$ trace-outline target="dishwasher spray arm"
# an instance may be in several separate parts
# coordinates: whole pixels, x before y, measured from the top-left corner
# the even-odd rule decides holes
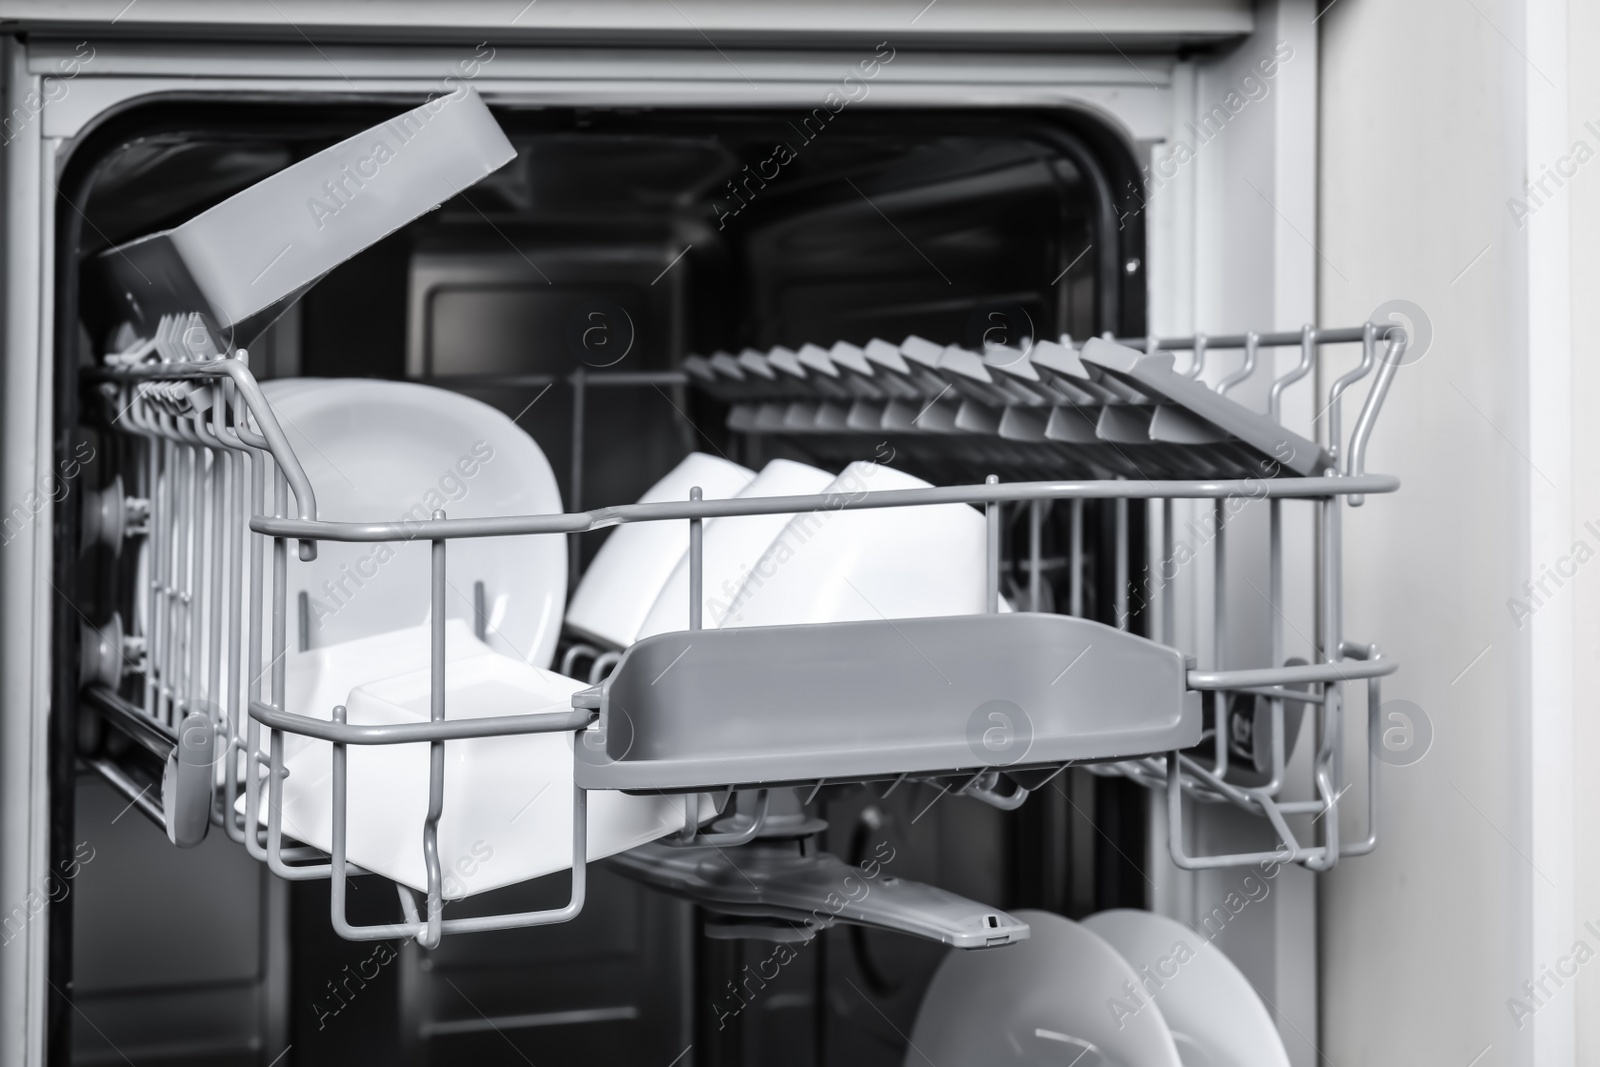
[[[607,861],[617,871],[655,888],[689,900],[724,920],[707,930],[711,935],[794,942],[811,940],[817,932],[841,922],[906,934],[965,949],[996,947],[1025,940],[1030,932],[1028,925],[1003,912],[939,888],[886,873],[894,855],[854,867],[831,854],[812,850],[806,839],[762,840],[731,848],[651,843],[613,857]]]

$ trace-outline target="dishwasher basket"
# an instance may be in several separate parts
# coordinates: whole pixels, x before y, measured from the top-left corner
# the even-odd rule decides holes
[[[1295,463],[1273,463],[1273,444],[1288,432],[1183,374],[1154,349],[1204,351],[1205,337],[1130,348],[1097,340],[1058,359],[1092,365],[1082,399],[1114,426],[1119,403],[1143,404],[1173,430],[1158,445],[1165,470],[1237,476],[1146,479],[1098,476],[850,494],[639,504],[553,515],[349,524],[319,520],[314,492],[252,374],[245,350],[195,352],[170,340],[198,323],[166,322],[156,342],[107,359],[96,372],[106,423],[138,465],[145,497],[122,498],[120,483],[94,498],[96,537],[147,536],[149,566],[134,637],[114,624],[83,633],[84,701],[165,765],[158,802],[108,758],[90,762],[185,847],[217,825],[283,879],[332,879],[332,924],[347,939],[413,938],[430,947],[444,934],[569,921],[584,907],[588,790],[755,793],[760,807],[737,833],[701,832],[687,803],[682,843],[732,846],[752,840],[767,814],[767,790],[834,783],[923,779],[1009,809],[1070,763],[1128,777],[1168,796],[1173,860],[1187,869],[1279,860],[1324,870],[1376,846],[1376,764],[1368,778],[1368,837],[1342,843],[1337,808],[1345,682],[1368,684],[1369,732],[1375,729],[1379,679],[1396,669],[1375,647],[1343,640],[1340,607],[1340,499],[1397,490],[1397,478],[1363,472],[1366,444],[1406,344],[1405,332],[1388,324],[1209,340],[1212,348],[1300,345],[1302,362],[1272,388],[1272,417],[1283,388],[1311,370],[1321,345],[1361,343],[1361,364],[1330,386],[1327,448],[1296,438]],[[570,711],[479,719],[448,719],[443,687],[448,549],[452,539],[536,534],[561,537],[641,521],[682,521],[690,524],[690,631],[647,638],[619,654],[611,675],[573,697]],[[1216,567],[1223,568],[1225,502],[1241,496],[1270,501],[1272,665],[1204,671],[1173,648],[1169,610],[1163,644],[1069,614],[1001,613],[1001,508],[1031,507],[1030,572],[1040,574],[1039,506],[1051,501],[1113,500],[1124,524],[1129,500],[1162,501],[1170,543],[1173,499],[1212,499],[1217,510]],[[700,629],[702,525],[710,517],[937,504],[978,504],[988,520],[987,615],[731,630]],[[288,643],[287,552],[314,560],[319,541],[413,541],[431,545],[431,721],[386,727],[290,714],[282,709]],[[575,734],[571,891],[563,908],[447,920],[436,834],[444,798],[444,747],[447,740],[562,731]],[[346,772],[348,745],[430,744],[429,806],[423,836],[427,900],[398,885],[403,922],[356,927],[345,919],[346,878],[360,872],[346,857]],[[1282,666],[1282,500],[1308,500],[1316,506],[1320,663]],[[332,743],[332,852],[286,841],[280,818],[286,733]],[[1274,853],[1187,856],[1183,845],[1183,799],[1233,804],[1266,820],[1281,840]],[[1230,698],[1267,700],[1271,755],[1254,785],[1230,774],[1229,728],[1202,729],[1202,694],[1211,694],[1214,724],[1230,723]],[[983,429],[1042,425],[1079,400],[1067,381],[1056,393],[1037,388],[1013,405],[1004,389],[961,401]],[[1286,801],[1285,704],[1308,707],[1315,724],[1314,800]],[[1377,369],[1347,449],[1340,450],[1340,397]],[[711,361],[665,376],[615,375],[617,386],[662,378],[710,388]],[[1320,842],[1301,843],[1285,818],[1316,815]],[[773,417],[753,393],[734,407],[734,421]],[[960,944],[1004,943],[992,916],[973,932]],[[1046,442],[1058,458],[1063,438],[1011,431],[1009,445]],[[608,376],[580,371],[572,380],[575,403]],[[1126,552],[1117,558],[1119,601],[1126,608]],[[807,402],[790,381],[784,406]]]

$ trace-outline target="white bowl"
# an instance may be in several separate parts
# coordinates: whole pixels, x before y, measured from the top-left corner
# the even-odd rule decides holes
[[[854,462],[823,490],[834,503],[791,520],[762,554],[721,624],[722,628],[975,614],[985,611],[985,517],[965,503],[845,511],[835,505],[869,491],[928,488],[927,482],[891,468],[867,462]]]
[[[687,551],[690,536],[687,519],[622,524],[613,530],[592,561],[567,607],[566,622],[576,633],[610,647],[623,648],[633,643],[674,568]],[[704,499],[725,499],[734,496],[756,478],[753,471],[723,459],[702,453],[692,453],[641,497],[639,503],[687,502],[692,487],[700,486]]]
[[[1139,990],[1141,978],[1115,949],[1082,925],[1055,914],[1023,909],[1012,914],[1030,925],[1030,938],[1001,949],[966,951],[952,948],[939,968],[924,997],[910,1035],[905,1067],[990,1067],[999,1063],[1038,1066],[1076,1063],[1080,1067],[1184,1067],[1172,1035],[1158,1005],[1141,996],[1138,1008],[1129,989]],[[1111,1010],[1112,1001],[1125,1004],[1127,1013]]]
[[[709,520],[704,526],[702,589],[702,626],[716,629],[727,614],[745,579],[764,552],[794,516],[782,513],[773,515],[731,516]],[[747,498],[821,494],[835,477],[826,471],[784,458],[770,461],[751,482],[735,495],[739,498]],[[689,559],[687,551],[669,577],[638,634],[639,639],[666,632],[689,629]]]
[[[431,649],[431,625],[425,624],[300,652],[292,651],[285,657],[285,692],[282,707],[283,711],[331,722],[333,706],[347,703],[352,690],[362,685],[427,667]],[[446,620],[446,661],[451,664],[471,657],[495,655],[489,646],[476,638],[470,627],[459,618]],[[312,743],[310,738],[292,733],[285,735],[286,756]]]
[[[569,868],[572,860],[573,734],[563,732],[448,741],[445,746],[445,791],[438,840],[446,898],[455,899]],[[428,802],[428,743],[347,747],[347,854],[349,862],[425,893],[427,887],[421,835]],[[571,710],[570,697],[583,683],[486,650],[451,662],[446,672],[447,717],[453,720]],[[683,828],[685,798],[678,796],[639,797],[611,791],[589,792],[587,858],[595,861]],[[286,834],[327,851],[332,847],[332,745],[310,739],[284,761],[289,773],[283,784],[282,825]],[[355,686],[346,699],[349,723],[357,724],[425,723],[430,717],[431,672],[426,668]],[[715,815],[709,797],[695,797],[697,820]],[[268,798],[263,784],[263,823]]]
[[[562,507],[553,471],[534,440],[498,410],[462,395],[414,383],[377,380],[282,380],[267,382],[262,388],[316,492],[319,518],[338,521],[423,521],[439,508],[452,518],[559,513]],[[291,551],[287,575],[291,648],[297,644],[299,593],[308,595],[310,648],[417,625],[430,613],[429,542],[366,544],[322,541],[315,562],[301,562]],[[472,621],[475,617],[475,584],[483,582],[490,646],[539,667],[550,664],[558,638],[568,575],[565,535],[456,539],[447,545],[447,616]]]
[[[1089,916],[1082,924],[1114,947],[1153,986],[1153,998],[1171,1028],[1186,1067],[1196,1064],[1239,1067],[1288,1067],[1289,1061],[1280,1034],[1252,985],[1228,957],[1207,938],[1173,919],[1140,910],[1116,909]]]

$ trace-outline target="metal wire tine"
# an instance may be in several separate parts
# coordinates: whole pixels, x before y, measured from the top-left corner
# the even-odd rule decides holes
[[[1031,611],[1038,612],[1042,610],[1041,546],[1042,540],[1042,530],[1045,502],[1036,500],[1029,504],[1029,573],[1028,577],[1029,607]]]
[[[262,660],[263,618],[265,608],[263,600],[263,580],[265,535],[251,532],[247,521],[244,525],[250,553],[248,603],[247,672],[245,690],[246,706],[261,700],[263,668]],[[262,726],[250,715],[246,729],[246,766],[249,779],[246,785],[246,848],[258,860],[265,859],[265,852],[257,841],[256,829],[259,824],[260,779],[256,763],[260,750]],[[250,468],[250,496],[246,515],[260,514],[266,490],[265,472],[266,454],[258,451],[246,452]]]
[[[228,525],[226,519],[226,487],[225,452],[219,448],[211,450],[206,490],[210,498],[210,527],[207,542],[209,559],[207,639],[207,698],[220,713],[222,653],[224,628],[223,623],[224,565],[228,541]]]
[[[688,520],[690,525],[689,552],[689,584],[690,588],[689,629],[694,632],[702,629],[703,541],[703,519],[696,517]],[[690,501],[700,501],[703,496],[702,487],[695,486],[690,489]]]
[[[272,681],[271,703],[281,711],[284,707],[286,682],[287,627],[286,595],[287,591],[287,538],[273,537],[272,637],[270,671]],[[275,513],[281,517],[287,508],[287,484],[282,469],[275,462]]]
[[[1117,629],[1126,631],[1130,628],[1129,583],[1129,526],[1128,501],[1126,497],[1118,497],[1114,503],[1114,585],[1113,608]]]
[[[1198,380],[1203,373],[1207,352],[1207,336],[1203,333],[1198,331],[1194,334],[1192,352],[1193,358],[1190,368],[1184,373],[1186,377]]]
[[[1317,340],[1317,330],[1310,324],[1304,324],[1301,333],[1301,360],[1295,368],[1275,381],[1270,389],[1268,411],[1270,417],[1281,424],[1281,400],[1283,393],[1288,387],[1308,374],[1314,365]]]
[[[1084,502],[1082,498],[1073,498],[1070,507],[1070,557],[1069,612],[1072,616],[1081,618],[1084,614],[1083,601],[1083,521]]]
[[[1176,591],[1175,587],[1176,567],[1174,563],[1174,506],[1171,498],[1162,498],[1161,505],[1162,541],[1158,577],[1161,583],[1162,643],[1170,647],[1176,647]],[[1169,565],[1173,566],[1173,574],[1170,578],[1166,572]]]
[[[1356,368],[1336,380],[1329,389],[1329,397],[1326,409],[1326,416],[1328,420],[1328,434],[1327,445],[1329,453],[1334,457],[1336,474],[1338,462],[1343,458],[1342,437],[1342,397],[1345,391],[1370,373],[1375,363],[1377,328],[1375,324],[1369,322],[1364,327],[1362,344],[1363,348],[1362,359]]]
[[[208,453],[201,447],[192,444],[189,449],[191,507],[188,533],[189,545],[187,584],[186,620],[188,625],[188,662],[185,698],[185,714],[205,698],[205,615],[206,599],[205,580],[211,539],[206,536],[207,512]]]
[[[282,844],[283,779],[288,775],[284,768],[284,740],[282,732],[274,731],[271,738],[268,786],[269,795],[266,860],[272,873],[287,880],[298,881],[318,880],[332,876],[334,866],[330,863],[302,866],[291,866],[287,863]],[[248,839],[255,834],[247,834]]]
[[[331,787],[332,793],[330,873],[330,920],[336,934],[348,940],[375,940],[416,936],[420,944],[427,933],[427,924],[417,920],[414,903],[405,887],[396,885],[407,921],[403,923],[357,927],[348,922],[346,903],[348,879],[351,872],[347,857],[348,837],[348,753],[346,744],[336,741],[332,743],[332,764]],[[332,710],[332,722],[342,725],[346,722],[347,708],[340,704]]]
[[[1217,393],[1224,394],[1237,385],[1247,380],[1255,371],[1260,334],[1253,330],[1246,333],[1243,362],[1239,369],[1222,379],[1217,386]]]
[[[445,741],[432,741],[430,745],[429,788],[428,806],[423,829],[423,847],[427,878],[428,906],[426,931],[418,940],[425,948],[437,947],[441,935],[442,909],[442,875],[438,849],[438,824],[442,814],[444,794]],[[446,717],[446,613],[447,607],[446,540],[438,538],[431,541],[431,578],[430,720],[442,723]],[[443,509],[432,512],[433,520],[442,521],[447,517]]]
[[[986,581],[985,612],[994,613],[1000,611],[1000,565],[1001,547],[1000,524],[1000,504],[997,500],[985,503],[986,533]],[[999,481],[998,475],[990,474],[985,479],[986,485],[996,485]]]
[[[155,623],[159,602],[158,560],[161,540],[160,525],[165,520],[160,498],[159,445],[142,434],[135,447],[144,454],[146,478],[145,495],[149,502],[150,510],[143,550],[145,565],[143,598],[144,612],[138,623],[146,641],[144,661],[144,704],[146,714],[157,721],[161,718],[158,691],[158,664],[160,651]]]
[[[1268,562],[1269,640],[1270,661],[1274,666],[1284,662],[1283,564],[1281,500],[1273,499],[1269,501],[1269,558]],[[1271,774],[1269,782],[1261,788],[1266,795],[1275,796],[1281,789],[1286,773],[1285,709],[1283,698],[1273,697],[1269,704],[1272,725]]]
[[[238,776],[239,756],[242,746],[240,714],[241,666],[240,660],[243,605],[240,601],[243,588],[243,545],[241,536],[244,498],[241,484],[245,458],[241,455],[229,455],[226,466],[227,500],[225,506],[225,520],[229,575],[226,610],[228,630],[227,641],[228,648],[226,716],[228,740],[224,783],[227,808],[227,825],[230,836],[242,843],[247,826],[235,822],[234,807],[239,787]]]
[[[1381,678],[1370,678],[1368,682],[1367,705],[1367,801],[1366,805],[1367,835],[1360,841],[1343,846],[1344,855],[1364,855],[1374,850],[1378,842],[1378,819],[1379,761],[1377,757],[1377,745],[1373,743],[1381,728],[1380,712],[1381,704]],[[1367,655],[1361,658],[1380,659],[1381,652],[1376,644],[1367,646]]]
[[[1340,567],[1342,510],[1336,497],[1319,502],[1321,537],[1319,557],[1321,585],[1319,601],[1322,656],[1325,662],[1334,663],[1343,660],[1341,585]],[[1338,787],[1327,780],[1338,776],[1343,744],[1343,691],[1341,682],[1336,679],[1323,684],[1323,704],[1318,710],[1319,727],[1314,765],[1314,777],[1320,794],[1326,799],[1332,797]],[[1321,837],[1329,844],[1330,860],[1328,867],[1337,862],[1338,821],[1336,812],[1329,810],[1321,828]]]
[[[169,609],[166,586],[170,547],[170,508],[169,493],[172,474],[168,453],[171,445],[163,439],[152,438],[148,442],[154,461],[155,480],[152,487],[152,535],[147,545],[147,570],[149,585],[146,609],[150,616],[149,678],[153,689],[155,717],[170,726],[170,719],[167,712],[166,685],[167,628]]]
[[[1346,455],[1346,475],[1358,476],[1364,473],[1367,445],[1377,418],[1402,359],[1408,343],[1404,332],[1394,327],[1388,340],[1388,351],[1360,412],[1351,436],[1350,448]],[[1365,498],[1363,494],[1355,493],[1348,497],[1350,507],[1362,506]]]

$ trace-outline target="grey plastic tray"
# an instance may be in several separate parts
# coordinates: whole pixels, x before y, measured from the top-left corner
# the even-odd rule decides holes
[[[247,344],[309,286],[338,265],[477,182],[515,157],[515,151],[474,89],[461,88],[339,142],[252,185],[175,228],[152,234],[105,251],[94,261],[106,302],[145,339],[153,336],[160,315],[203,313],[221,334],[218,349]]]
[[[575,781],[584,788],[682,792],[746,785],[849,780],[1123,758],[1190,747],[1201,738],[1199,694],[1187,690],[1184,656],[1172,649],[1092,621],[1053,614],[1019,613],[669,633],[646,639],[629,648],[604,684],[573,696],[574,706],[600,709],[599,723],[581,738]]]

